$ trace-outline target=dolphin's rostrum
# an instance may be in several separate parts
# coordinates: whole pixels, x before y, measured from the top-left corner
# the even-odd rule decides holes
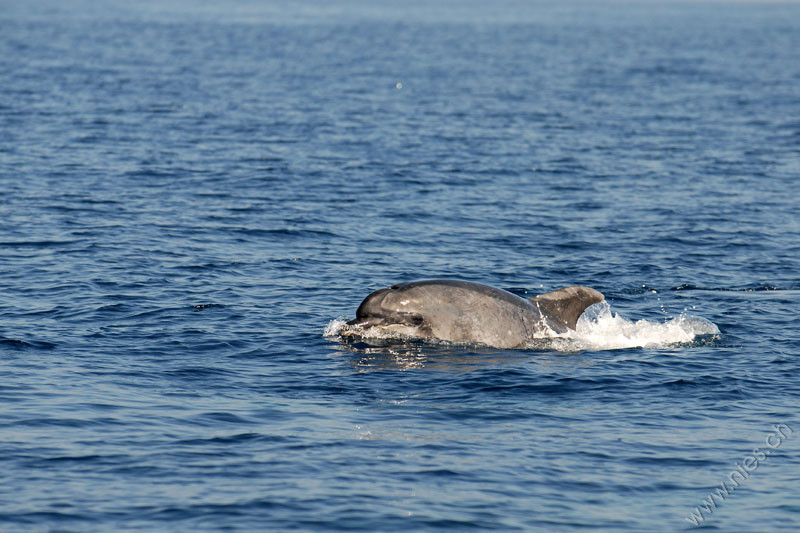
[[[343,335],[355,336],[371,327],[383,333],[425,339],[432,339],[463,343],[479,343],[498,348],[523,348],[532,339],[545,337],[549,333],[561,333],[576,327],[577,320],[587,307],[604,300],[604,296],[596,290],[581,286],[567,287],[526,300],[507,291],[476,283],[456,280],[423,280],[398,284],[372,292],[359,306],[354,320],[350,321]]]

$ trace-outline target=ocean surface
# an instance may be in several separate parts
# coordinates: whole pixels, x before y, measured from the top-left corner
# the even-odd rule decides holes
[[[432,531],[798,531],[800,523],[800,3],[408,1],[404,2],[0,1],[0,532]],[[574,284],[592,286],[607,297],[584,315],[575,333],[523,351],[381,339],[344,340],[337,334],[367,294],[390,284],[424,278],[462,278],[530,296]]]

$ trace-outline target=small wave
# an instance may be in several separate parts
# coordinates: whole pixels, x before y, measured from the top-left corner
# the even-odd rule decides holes
[[[723,292],[757,292],[770,291],[793,290],[770,285],[757,285],[746,287],[734,288],[736,287],[705,287],[686,283],[672,288],[669,290],[678,291],[687,291],[691,290],[696,291]]]
[[[195,311],[201,311],[212,308],[221,308],[225,307],[224,304],[209,303],[207,304],[198,304],[191,306],[193,307]]]
[[[31,349],[47,349],[47,350],[55,348],[55,344],[45,341],[35,341],[29,340],[27,341],[19,339],[0,337],[0,347],[7,347],[18,350]]]
[[[43,248],[48,248],[71,245],[84,242],[83,240],[77,239],[75,240],[41,240],[19,241],[4,241],[0,242],[0,247],[18,248],[22,247]]]

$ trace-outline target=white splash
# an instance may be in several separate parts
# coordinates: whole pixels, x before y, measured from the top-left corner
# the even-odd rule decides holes
[[[640,347],[665,347],[690,343],[701,337],[719,335],[720,331],[715,324],[703,318],[684,314],[661,321],[641,320],[633,322],[613,313],[607,302],[601,302],[587,309],[578,321],[575,332],[570,332],[567,336],[574,349],[585,350],[605,350]]]
[[[334,337],[339,336],[346,325],[347,322],[345,320],[337,318],[330,321],[325,328],[323,335],[325,337]]]

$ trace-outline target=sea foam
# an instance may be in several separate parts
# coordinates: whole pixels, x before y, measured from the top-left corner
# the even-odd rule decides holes
[[[684,344],[690,344],[700,339],[719,336],[720,330],[715,324],[706,319],[684,313],[661,321],[641,319],[636,321],[629,320],[612,311],[608,302],[602,302],[589,307],[579,319],[575,331],[564,336],[571,341],[572,349],[587,350],[605,350],[642,347],[667,347]]]

